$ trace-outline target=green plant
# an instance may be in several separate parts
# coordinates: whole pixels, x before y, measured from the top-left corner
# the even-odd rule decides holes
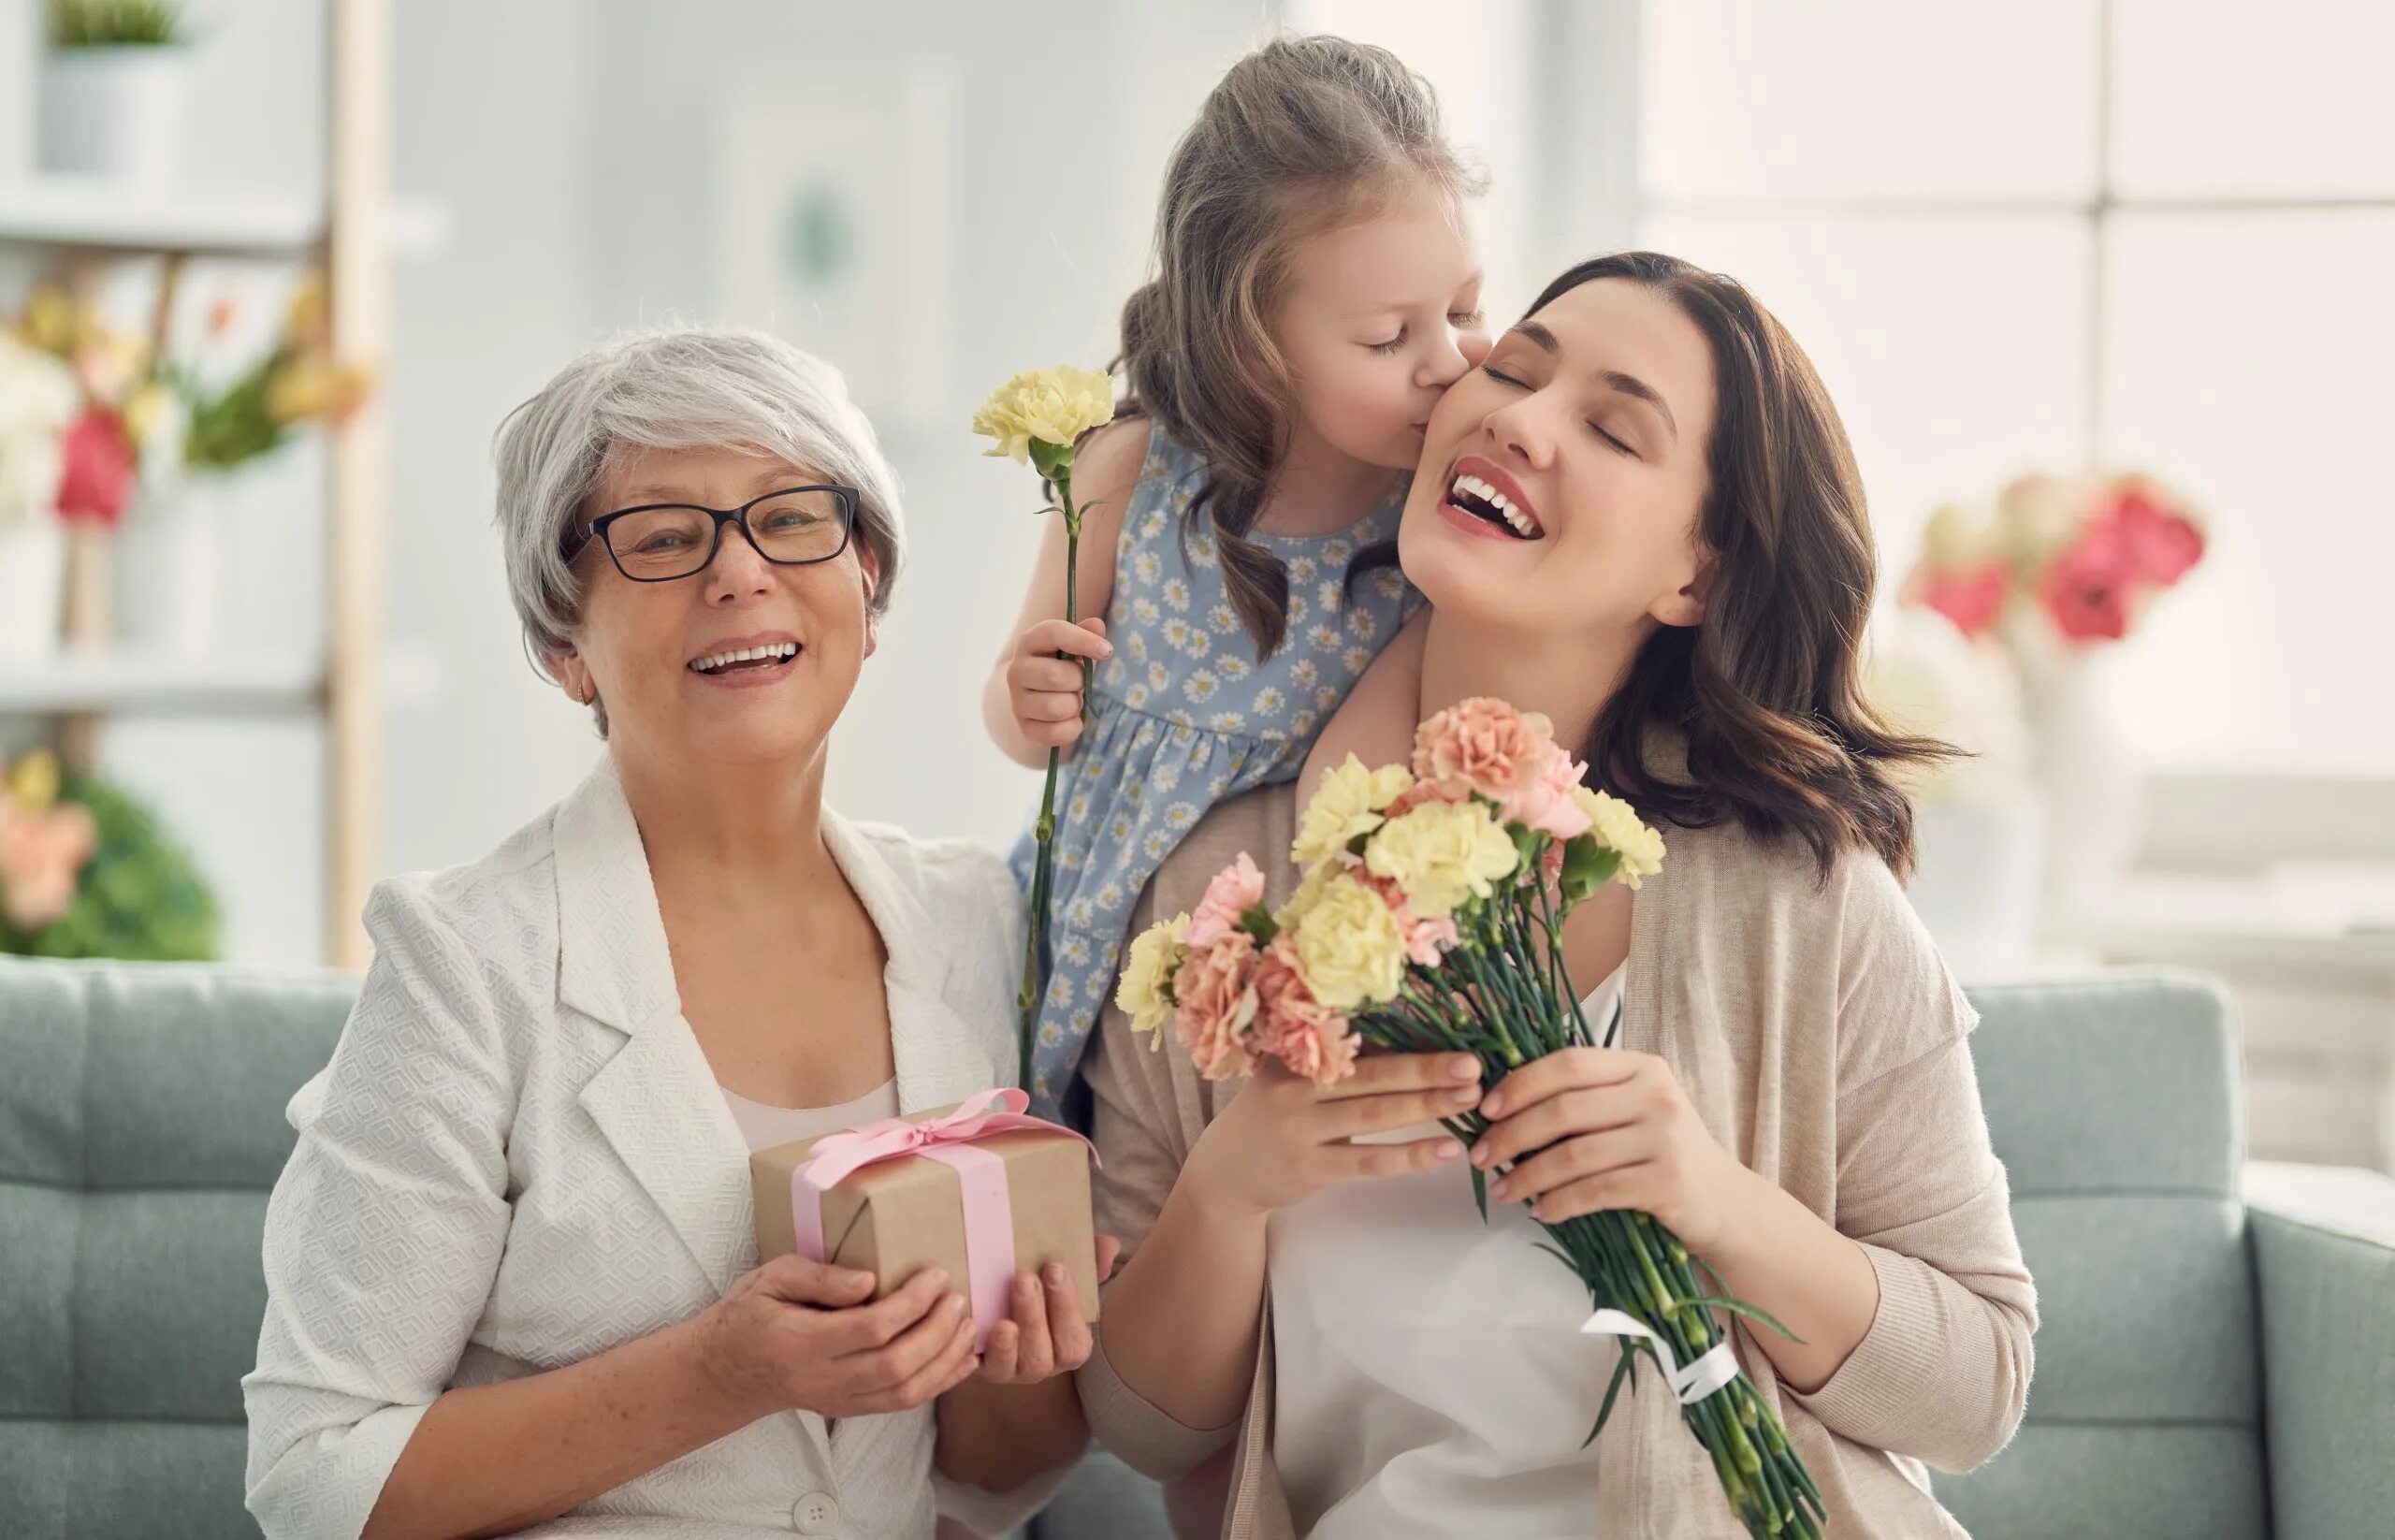
[[[47,21],[51,46],[59,49],[174,46],[188,41],[182,0],[49,0]]]
[[[0,952],[55,958],[102,957],[149,961],[208,961],[217,954],[219,917],[215,898],[189,857],[146,807],[107,781],[82,774],[70,774],[61,791],[62,798],[87,806],[99,827],[98,850],[82,874],[73,904],[65,915],[39,932],[22,933],[0,918]]]

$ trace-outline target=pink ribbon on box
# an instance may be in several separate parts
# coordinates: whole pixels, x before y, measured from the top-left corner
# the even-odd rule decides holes
[[[989,1134],[1012,1131],[1048,1131],[1089,1141],[1071,1130],[1025,1113],[1030,1100],[1023,1090],[1010,1088],[977,1092],[950,1112],[923,1120],[885,1119],[863,1124],[817,1140],[809,1159],[791,1174],[791,1201],[797,1252],[814,1261],[828,1262],[821,1211],[821,1195],[866,1166],[917,1155],[955,1170],[961,1184],[968,1276],[967,1298],[977,1328],[976,1351],[984,1351],[992,1329],[1011,1315],[1011,1293],[1016,1263],[1010,1199],[1003,1158],[972,1144]]]

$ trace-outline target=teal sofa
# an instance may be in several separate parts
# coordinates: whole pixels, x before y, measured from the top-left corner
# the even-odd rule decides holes
[[[2067,1536],[2344,1540],[2395,1533],[2395,1182],[2364,1172],[2243,1167],[2234,1018],[2218,990],[2183,976],[2133,975],[1981,990],[1974,1056],[2044,1314],[2028,1422],[2011,1446],[1978,1473],[1938,1479],[1938,1491],[1979,1540],[2054,1540]],[[198,1540],[256,1534],[241,1504],[244,1434],[238,1378],[252,1363],[263,1295],[258,1242],[267,1195],[289,1149],[284,1100],[330,1053],[354,986],[345,979],[198,967],[0,963],[0,1535],[11,1540]],[[1094,1459],[1037,1528],[1039,1540],[1138,1540],[1165,1533],[1154,1492],[1114,1462]]]

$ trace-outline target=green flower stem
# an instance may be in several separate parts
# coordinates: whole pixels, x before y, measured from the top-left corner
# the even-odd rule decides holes
[[[1033,1054],[1041,988],[1041,964],[1052,894],[1055,799],[1060,772],[1061,749],[1052,748],[1049,752],[1041,806],[1035,830],[1037,851],[1024,967],[1017,1000],[1020,1014],[1018,1080],[1026,1093],[1033,1087]],[[1082,514],[1071,496],[1071,470],[1068,458],[1052,472],[1067,535],[1067,623],[1078,624],[1078,548]],[[1081,660],[1085,720],[1092,676],[1089,661]]]

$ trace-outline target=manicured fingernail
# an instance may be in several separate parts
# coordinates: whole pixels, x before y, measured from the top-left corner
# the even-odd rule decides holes
[[[1462,1152],[1462,1146],[1452,1142],[1448,1142],[1440,1146],[1436,1157],[1439,1161],[1445,1162],[1455,1160]]]
[[[1016,1291],[1020,1294],[1027,1296],[1037,1292],[1038,1285],[1031,1273],[1019,1273],[1015,1283]]]
[[[1450,1061],[1449,1070],[1450,1078],[1458,1080],[1473,1080],[1479,1077],[1479,1066],[1476,1060],[1467,1056],[1459,1056]]]
[[[1451,1092],[1451,1102],[1459,1106],[1469,1106],[1479,1099],[1480,1094],[1476,1087],[1469,1086],[1460,1086]]]
[[[935,1268],[930,1271],[928,1275],[931,1286],[935,1287],[944,1287],[950,1280],[944,1270]]]
[[[1483,1097],[1479,1110],[1485,1117],[1495,1118],[1502,1112],[1503,1100],[1501,1093],[1492,1091]]]
[[[945,1312],[953,1315],[963,1310],[965,1302],[961,1296],[951,1294],[944,1298],[941,1307]]]
[[[1066,1281],[1066,1272],[1061,1264],[1052,1261],[1044,1268],[1043,1275],[1047,1283],[1052,1286],[1061,1286]]]
[[[1510,1189],[1510,1179],[1501,1177],[1489,1184],[1489,1190],[1492,1197],[1500,1199],[1506,1197]]]
[[[1471,1162],[1476,1167],[1486,1169],[1491,1162],[1491,1153],[1488,1146],[1473,1146],[1471,1152]]]

